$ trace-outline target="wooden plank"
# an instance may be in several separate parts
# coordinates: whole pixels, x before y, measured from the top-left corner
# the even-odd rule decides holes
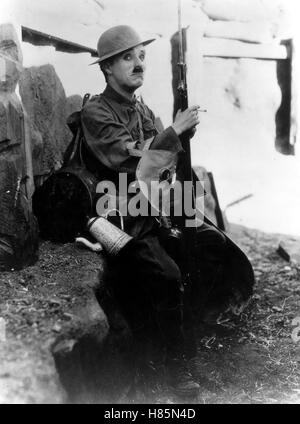
[[[276,128],[275,146],[276,150],[285,155],[294,155],[295,153],[292,131],[293,124],[292,123],[293,116],[292,105],[295,105],[296,93],[292,93],[292,55],[293,57],[291,40],[286,40],[285,43],[286,48],[290,51],[290,55],[291,59],[286,61],[277,61],[276,70],[277,80],[281,93],[281,102],[278,108],[275,116]]]
[[[57,51],[69,53],[90,53],[92,57],[98,57],[97,50],[66,40],[62,39],[58,37],[47,34],[24,26],[22,26],[22,41],[30,43],[39,46],[53,46]]]
[[[204,36],[200,43],[201,54],[202,53],[204,57],[212,57],[235,58],[242,58],[265,59],[273,60],[288,59],[290,53],[286,46],[275,44],[253,44],[239,41],[216,38],[205,38]]]
[[[217,222],[217,225],[221,230],[226,231],[226,229],[223,214],[220,206],[218,197],[215,184],[214,179],[212,172],[207,172],[207,175],[210,182],[211,190],[211,194],[213,197],[215,201],[215,214]]]

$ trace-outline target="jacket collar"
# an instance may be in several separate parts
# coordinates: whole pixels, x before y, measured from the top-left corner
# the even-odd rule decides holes
[[[126,104],[131,106],[135,105],[137,101],[136,96],[131,100],[128,99],[116,91],[109,85],[107,85],[103,93],[103,94],[105,97],[115,101],[120,104]]]

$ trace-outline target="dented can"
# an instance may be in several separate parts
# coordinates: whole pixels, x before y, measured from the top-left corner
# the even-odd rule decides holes
[[[106,251],[110,254],[114,256],[118,254],[121,249],[133,238],[116,226],[103,217],[97,217],[91,218],[88,222],[87,227],[89,231],[97,241],[101,243]]]

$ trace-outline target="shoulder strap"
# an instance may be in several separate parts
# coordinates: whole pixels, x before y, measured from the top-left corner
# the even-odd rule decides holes
[[[71,143],[72,147],[71,146],[71,151],[68,156],[63,165],[66,166],[84,166],[84,162],[82,158],[82,143],[83,133],[81,124],[81,120],[79,119],[76,132],[75,133],[73,139]],[[90,97],[90,93],[86,93],[83,99],[82,105],[82,109],[86,103],[89,99]]]

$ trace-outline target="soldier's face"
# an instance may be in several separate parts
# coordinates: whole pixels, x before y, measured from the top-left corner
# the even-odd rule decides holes
[[[108,67],[106,71],[109,77],[110,81],[123,89],[127,91],[133,92],[143,84],[145,69],[146,69],[145,58],[145,51],[144,46],[140,45],[117,56],[114,60]]]

